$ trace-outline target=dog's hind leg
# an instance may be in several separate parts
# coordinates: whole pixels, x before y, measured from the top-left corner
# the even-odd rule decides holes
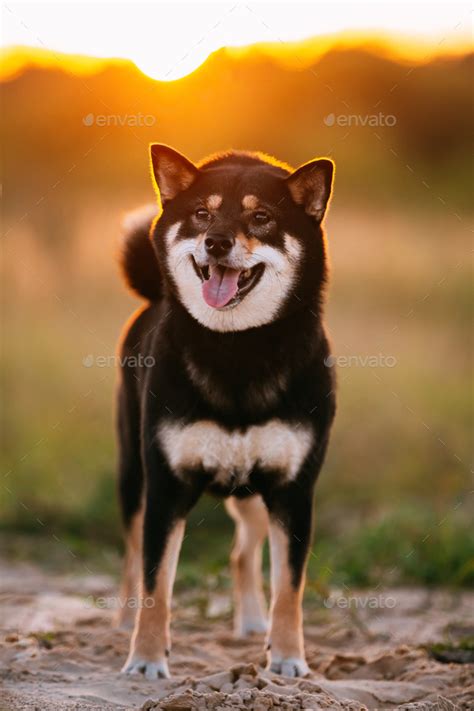
[[[119,596],[119,601],[115,618],[115,625],[122,629],[132,629],[134,624],[139,596],[141,580],[141,573],[143,525],[143,512],[140,508],[133,516],[126,533],[125,552]]]
[[[266,507],[259,495],[243,499],[231,497],[224,502],[228,512],[235,522],[236,528],[234,543],[231,558],[231,563],[234,585],[234,628],[237,636],[243,636],[256,632],[263,632],[267,631],[266,607],[262,584],[262,551],[263,543],[268,532],[268,515]]]

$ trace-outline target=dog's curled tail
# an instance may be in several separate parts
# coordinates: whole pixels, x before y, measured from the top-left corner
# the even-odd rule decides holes
[[[123,224],[123,235],[119,259],[121,268],[128,287],[137,294],[152,302],[158,301],[162,294],[160,270],[157,258],[153,249],[150,237],[150,231],[152,223],[159,209],[154,205],[147,205],[126,215]]]

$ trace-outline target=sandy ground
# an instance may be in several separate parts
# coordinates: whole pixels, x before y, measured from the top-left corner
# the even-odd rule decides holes
[[[117,594],[111,578],[93,576],[75,577],[47,574],[34,565],[3,563],[0,569],[2,637],[1,647],[2,681],[0,709],[76,710],[163,709],[170,711],[189,709],[248,709],[258,711],[270,709],[440,709],[445,710],[474,708],[474,665],[441,663],[428,656],[423,644],[464,638],[473,632],[474,593],[402,589],[378,591],[333,591],[330,605],[308,606],[305,626],[308,662],[313,673],[305,679],[286,679],[263,671],[262,638],[239,641],[232,637],[228,595],[216,595],[204,601],[192,592],[178,596],[175,604],[171,664],[172,679],[150,683],[139,677],[126,677],[118,673],[128,648],[128,633],[111,628],[112,610],[97,608],[97,596],[106,597]],[[344,607],[348,594],[353,599],[350,608]]]

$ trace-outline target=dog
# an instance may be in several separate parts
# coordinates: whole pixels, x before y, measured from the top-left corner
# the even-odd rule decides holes
[[[122,671],[143,674],[149,679],[169,676],[171,594],[187,515],[205,490],[225,499],[226,508],[237,526],[231,562],[235,591],[235,631],[239,636],[265,632],[269,670],[290,677],[307,675],[302,624],[302,597],[312,529],[313,488],[324,458],[335,411],[334,382],[322,313],[328,270],[326,240],[321,226],[331,195],[335,164],[327,158],[313,160],[295,169],[264,154],[239,151],[218,154],[196,164],[165,144],[150,145],[151,173],[159,204],[129,218],[121,262],[128,285],[148,302],[127,324],[121,343],[118,402],[119,492],[126,537],[126,551],[121,596],[122,623],[137,608],[129,655]],[[260,568],[263,543],[268,534],[271,560],[271,603],[268,623]]]

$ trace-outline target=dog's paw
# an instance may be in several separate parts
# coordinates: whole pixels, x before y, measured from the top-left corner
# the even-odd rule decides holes
[[[147,660],[135,655],[129,658],[121,670],[123,674],[134,675],[143,674],[146,679],[150,680],[154,680],[162,678],[170,678],[170,673],[166,659],[163,659],[156,661]]]
[[[286,657],[272,656],[267,667],[271,672],[287,677],[303,677],[309,674],[310,670],[304,658],[294,657]]]

